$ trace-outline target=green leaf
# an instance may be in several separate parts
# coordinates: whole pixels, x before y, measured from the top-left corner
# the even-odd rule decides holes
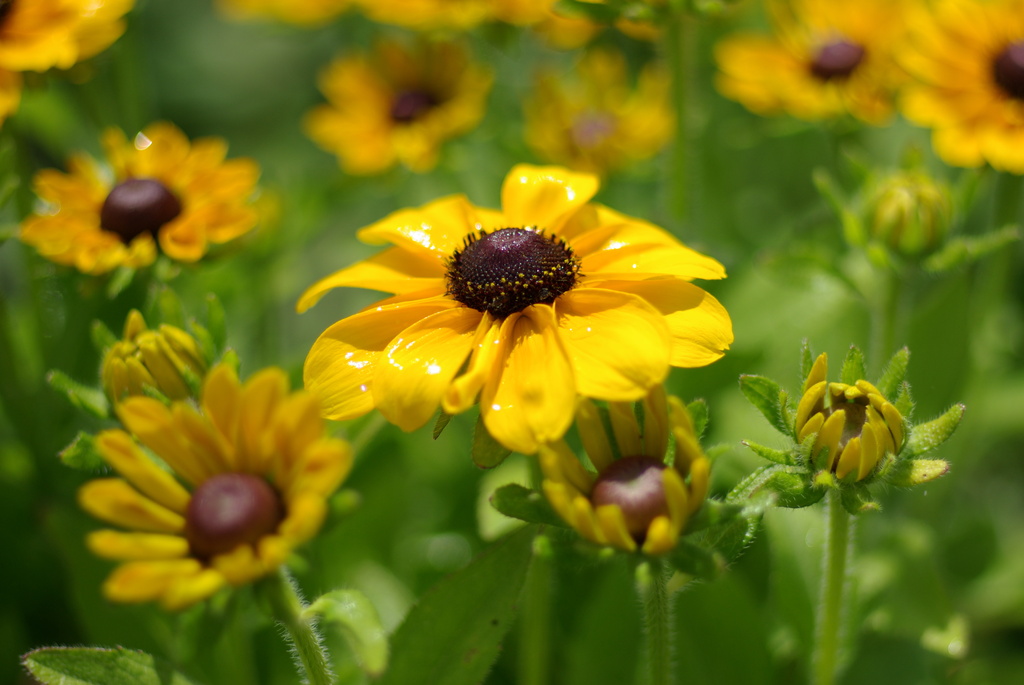
[[[490,435],[483,423],[482,417],[478,417],[474,432],[471,455],[474,463],[481,468],[488,469],[499,466],[512,452],[500,444]]]
[[[492,495],[490,499],[491,505],[498,511],[506,516],[528,522],[562,527],[566,527],[565,523],[552,509],[545,498],[540,493],[518,484],[512,483],[498,488]]]
[[[109,648],[77,647],[46,647],[31,651],[22,657],[22,664],[37,680],[46,685],[191,685],[193,682],[166,664],[143,652],[129,650],[121,647]]]
[[[909,362],[910,353],[908,347],[903,347],[894,354],[883,372],[877,384],[878,388],[886,399],[893,398],[901,387],[905,379]]]
[[[738,484],[728,496],[727,501],[737,503],[774,494],[776,506],[788,508],[800,508],[812,505],[823,497],[824,490],[813,485],[806,470],[798,466],[772,465],[759,469]]]
[[[802,387],[803,384],[809,375],[813,367],[814,358],[811,351],[808,339],[803,339],[801,349],[801,373],[799,381]]]
[[[59,453],[59,457],[64,464],[74,469],[90,471],[95,471],[106,465],[95,443],[95,437],[90,434],[80,431],[70,444]]]
[[[749,375],[741,375],[740,380],[740,388],[749,401],[764,415],[771,425],[781,432],[795,438],[792,425],[786,421],[783,403],[785,395],[778,384],[774,381],[763,376]]]
[[[452,415],[448,414],[442,409],[435,423],[432,434],[433,439],[437,440],[452,418]]]
[[[107,298],[113,300],[130,285],[136,273],[135,269],[128,267],[119,267],[113,274],[107,284],[106,292]]]
[[[847,206],[847,202],[838,188],[830,174],[824,168],[816,168],[812,174],[812,179],[816,188],[832,208],[840,219],[845,239],[852,245],[863,245],[866,240],[866,231],[856,215]]]
[[[343,589],[329,592],[319,597],[303,611],[303,617],[320,617],[326,622],[338,627],[360,666],[368,674],[375,677],[383,673],[387,666],[388,658],[388,641],[376,609],[366,596],[354,589]]]
[[[713,551],[697,545],[685,539],[680,539],[668,557],[668,561],[674,569],[695,577],[707,580],[711,580],[717,577],[726,569],[727,565],[721,556],[715,555]]]
[[[795,462],[791,453],[786,451],[778,450],[771,448],[749,441],[742,441],[741,443],[763,458],[778,464],[789,465],[794,465]]]
[[[905,382],[901,384],[899,393],[893,405],[905,420],[909,420],[912,415],[914,407],[914,403],[912,397],[909,383]]]
[[[218,349],[209,331],[194,319],[191,319],[189,328],[192,335],[198,343],[199,349],[203,359],[208,363],[212,362],[217,356]]]
[[[962,404],[956,404],[941,416],[929,422],[914,426],[903,454],[909,457],[919,456],[936,448],[946,441],[955,431],[963,417],[966,407]]]
[[[844,361],[841,373],[841,381],[849,385],[854,385],[856,381],[866,378],[865,359],[863,353],[857,346],[851,346],[849,351]]]
[[[205,328],[209,333],[215,348],[216,353],[215,356],[220,354],[225,348],[227,335],[226,316],[225,311],[222,304],[215,294],[209,293],[206,297],[206,317]]]
[[[880,511],[882,506],[872,498],[867,488],[861,484],[843,485],[841,489],[841,502],[843,507],[852,515],[856,515],[864,513]]]
[[[997,231],[978,236],[963,236],[950,239],[943,249],[929,257],[923,264],[924,269],[936,273],[940,273],[948,271],[975,261],[1020,239],[1020,233],[1018,228],[1014,226],[1009,226]]]
[[[65,396],[73,406],[82,409],[99,418],[107,418],[109,414],[109,405],[103,392],[96,388],[84,385],[74,380],[59,370],[51,370],[46,377],[47,382],[52,388]]]
[[[94,320],[90,328],[91,339],[95,349],[102,354],[107,349],[115,344],[119,340],[115,335],[102,321]]]
[[[697,399],[687,405],[687,409],[689,413],[694,426],[694,433],[698,440],[702,438],[707,426],[709,416],[707,402],[703,399]]]
[[[909,487],[926,483],[944,475],[949,471],[950,465],[947,461],[939,459],[903,459],[895,462],[889,470],[885,472],[883,477],[885,481],[899,487]]]
[[[533,527],[527,527],[500,541],[478,556],[464,569],[436,584],[411,611],[392,638],[391,665],[379,681],[379,685],[407,685],[411,683],[429,683],[433,685],[475,685],[483,681],[500,651],[502,640],[513,623],[521,591],[532,556]]]

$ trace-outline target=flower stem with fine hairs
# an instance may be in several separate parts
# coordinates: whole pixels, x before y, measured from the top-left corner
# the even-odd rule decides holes
[[[671,598],[668,589],[668,573],[660,562],[648,560],[639,564],[636,569],[636,577],[637,589],[643,606],[649,680],[649,685],[670,685],[673,681],[672,628],[673,615]]]
[[[331,685],[335,679],[330,669],[328,654],[315,627],[312,622],[302,617],[304,603],[294,583],[283,568],[279,572],[267,576],[259,585],[264,596],[270,604],[274,619],[285,629],[287,638],[304,672],[307,682],[311,685]]]
[[[847,601],[848,575],[847,569],[852,552],[851,516],[842,505],[840,490],[831,490],[828,495],[826,507],[827,517],[824,562],[815,634],[815,645],[812,664],[814,685],[830,685],[834,683],[840,667],[844,616]]]

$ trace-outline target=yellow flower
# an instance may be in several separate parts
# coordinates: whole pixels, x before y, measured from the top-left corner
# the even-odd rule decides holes
[[[906,87],[901,104],[903,114],[913,122],[933,128],[932,140],[935,151],[945,161],[955,166],[975,167],[987,162],[998,169],[1024,174],[1024,0],[996,0],[989,2],[945,0],[914,16],[912,37],[902,61],[915,79]]]
[[[668,103],[669,80],[667,74],[649,65],[642,71],[635,89],[628,84],[626,65],[621,53],[605,50],[595,50],[588,53],[574,70],[578,77],[568,82],[559,75],[549,72],[541,75],[534,93],[526,105],[526,140],[540,158],[577,169],[602,174],[656,154],[670,140],[673,129],[673,116]]]
[[[328,21],[340,15],[357,0],[219,0],[219,6],[226,14],[242,18],[267,18],[300,25],[313,25]]]
[[[80,153],[69,160],[69,175],[53,169],[40,171],[35,178],[35,190],[46,206],[25,220],[19,236],[47,258],[89,274],[101,274],[121,266],[141,268],[154,262],[158,249],[171,258],[183,262],[195,262],[207,253],[210,244],[223,244],[249,231],[256,225],[257,213],[249,203],[260,170],[254,161],[247,159],[225,160],[227,145],[222,139],[201,139],[191,143],[173,124],[159,123],[148,126],[129,143],[122,132],[112,129],[105,133],[103,143],[110,166],[110,173],[91,158]]]
[[[242,387],[229,367],[219,366],[211,371],[204,386],[200,412],[191,403],[179,402],[170,407],[151,398],[135,397],[118,404],[117,411],[122,423],[173,472],[163,469],[123,430],[106,430],[95,441],[105,460],[122,478],[97,479],[80,488],[79,504],[92,515],[130,531],[100,530],[89,534],[86,545],[99,556],[124,562],[107,578],[102,590],[109,600],[119,602],[157,601],[172,611],[203,600],[227,585],[247,584],[280,566],[296,546],[314,536],[327,512],[326,500],[348,473],[352,460],[348,445],[324,436],[316,398],[305,392],[289,394],[286,374],[276,367],[259,372]]]
[[[313,109],[306,117],[305,126],[308,135],[323,148],[337,155],[341,166],[350,174],[372,174],[382,172],[399,162],[416,172],[428,171],[436,165],[442,143],[473,128],[482,117],[492,80],[491,72],[469,62],[467,53],[455,43],[421,44],[419,50],[411,51],[396,42],[380,42],[371,58],[364,56],[336,59],[321,76],[320,87],[330,103]]]
[[[631,403],[610,403],[608,409],[611,433],[607,433],[596,406],[586,399],[579,404],[576,420],[582,441],[595,471],[586,470],[563,440],[540,447],[540,463],[544,474],[543,489],[554,510],[584,537],[600,545],[608,545],[630,552],[640,549],[644,554],[661,555],[673,549],[690,516],[700,508],[708,492],[710,463],[702,452],[686,407],[675,397],[666,397],[660,385],[643,400],[644,419],[642,428]],[[665,461],[670,432],[675,438],[674,460]]]
[[[717,279],[726,276],[721,264],[688,248],[659,227],[590,202],[598,188],[598,178],[557,168],[520,165],[511,170],[502,187],[502,210],[479,208],[459,194],[395,213],[359,232],[362,241],[392,246],[377,255],[319,281],[302,295],[297,308],[303,312],[334,287],[363,287],[395,295],[329,327],[313,345],[304,365],[305,386],[323,397],[326,417],[339,420],[359,416],[375,408],[405,431],[421,427],[440,406],[452,414],[467,410],[480,395],[480,411],[489,433],[509,449],[532,454],[539,444],[560,438],[571,424],[577,395],[613,401],[637,401],[665,379],[670,366],[699,367],[719,359],[733,340],[730,317],[718,301],[689,281],[696,278]]]
[[[432,30],[445,29],[464,30],[472,28],[484,22],[494,20],[520,25],[528,25],[541,21],[550,11],[555,0],[361,0],[363,12],[374,21],[413,28],[419,30]]]
[[[148,329],[140,312],[132,309],[125,323],[123,340],[117,342],[105,351],[101,369],[103,385],[108,398],[115,404],[128,397],[145,395],[147,388],[158,391],[170,400],[184,400],[191,396],[190,379],[201,379],[206,370],[206,362],[196,340],[184,330],[163,323],[156,331]]]
[[[816,360],[804,385],[804,393],[798,405],[795,426],[798,440],[802,441],[813,433],[817,434],[812,451],[815,463],[822,459],[824,469],[844,480],[849,475],[853,481],[860,481],[872,475],[880,460],[887,454],[898,455],[904,440],[903,419],[898,410],[886,400],[875,386],[866,380],[858,380],[852,385],[827,381],[827,354],[821,354]],[[824,450],[824,457],[817,456]]]
[[[727,38],[716,46],[715,54],[720,71],[715,82],[721,94],[736,100],[755,113],[766,115],[786,113],[808,121],[829,118],[848,113],[872,125],[883,122],[891,115],[893,93],[906,77],[893,59],[893,51],[904,41],[907,0],[794,0],[789,8],[776,0],[769,3],[775,23],[775,36],[742,34]]]

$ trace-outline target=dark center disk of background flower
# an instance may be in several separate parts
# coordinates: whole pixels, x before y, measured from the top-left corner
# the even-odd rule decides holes
[[[15,0],[0,0],[0,25],[5,20],[13,6]]]
[[[861,45],[845,40],[839,40],[822,45],[818,50],[810,66],[812,74],[819,79],[825,81],[848,78],[862,62],[865,56],[865,50]]]
[[[238,473],[227,473],[216,475],[202,483],[193,493],[186,512],[186,537],[195,556],[205,559],[220,554],[229,552],[241,544],[254,543],[262,537],[273,532],[283,518],[283,510],[279,497],[275,491],[264,479],[250,474]]]
[[[597,479],[589,497],[595,507],[611,504],[617,505],[623,512],[628,531],[638,543],[642,543],[650,524],[657,516],[669,514],[664,490],[662,471],[667,467],[662,461],[649,457],[625,457],[614,462],[603,471]]]
[[[993,65],[994,78],[997,84],[1010,96],[1014,98],[1024,100],[1024,40],[1010,45],[997,56]]]
[[[155,237],[161,227],[175,218],[181,213],[182,207],[178,198],[160,181],[146,178],[128,179],[117,185],[111,190],[103,204],[100,214],[100,222],[103,229],[118,234],[125,244],[143,233],[149,233]]]
[[[525,228],[503,228],[492,232],[468,237],[463,248],[455,252],[447,267],[447,294],[468,307],[502,318],[535,304],[551,302],[575,286],[579,270],[579,264],[570,247],[562,240],[551,238],[536,230]]]
[[[417,119],[439,104],[436,98],[428,92],[411,90],[399,92],[393,100],[390,113],[393,121],[400,123],[409,123]]]

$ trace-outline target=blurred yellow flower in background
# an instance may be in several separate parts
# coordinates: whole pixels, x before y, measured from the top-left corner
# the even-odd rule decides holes
[[[301,25],[312,25],[325,22],[337,17],[354,5],[357,0],[218,0],[219,7],[227,15],[241,19],[271,19]]]
[[[608,416],[611,432],[606,429],[597,406],[588,400],[580,402],[576,417],[577,427],[586,452],[596,471],[587,470],[563,440],[540,447],[540,462],[544,476],[542,487],[554,510],[583,536],[593,542],[631,552],[638,550],[651,555],[665,554],[674,548],[689,519],[703,504],[709,488],[710,462],[700,447],[691,418],[684,404],[675,397],[666,397],[663,387],[658,386],[643,401],[642,426],[632,403],[609,403]],[[670,462],[666,460],[670,434],[674,439],[674,455]]]
[[[624,58],[618,52],[600,49],[588,52],[574,70],[572,81],[550,71],[539,76],[535,90],[525,106],[526,140],[538,157],[576,169],[602,174],[627,166],[631,163],[657,154],[672,137],[674,118],[669,105],[669,77],[655,66],[647,66],[640,73],[635,87],[631,87]]]
[[[962,0],[943,0],[913,15],[911,40],[901,54],[902,62],[915,79],[906,86],[901,104],[903,113],[911,121],[933,129],[932,140],[935,151],[948,164],[973,168],[986,162],[1001,170],[1024,174],[1024,0],[996,0],[989,2]]]
[[[335,154],[346,172],[356,174],[379,174],[399,162],[418,173],[428,171],[436,165],[442,143],[473,128],[483,116],[492,80],[490,71],[471,62],[465,50],[455,43],[420,43],[415,51],[398,43],[381,41],[371,55],[340,58],[333,62],[321,76],[320,87],[329,102],[310,111],[304,122],[306,132],[318,145]]]
[[[249,232],[256,224],[257,214],[251,203],[260,169],[254,161],[243,158],[226,160],[227,142],[213,137],[190,142],[179,129],[168,123],[155,123],[128,141],[120,130],[109,129],[102,137],[110,172],[88,156],[80,153],[69,160],[69,174],[51,169],[40,171],[34,179],[35,191],[45,205],[22,223],[19,237],[53,262],[74,267],[87,274],[102,274],[121,266],[141,268],[154,262],[158,249],[176,261],[193,262],[204,256],[212,244],[222,244]]]
[[[717,88],[724,95],[739,102],[756,114],[769,115],[786,113],[805,120],[818,120],[848,113],[868,123],[881,124],[892,114],[894,92],[907,77],[895,61],[894,52],[905,39],[906,0],[795,0],[791,3],[769,0],[775,32],[772,36],[747,33],[730,36],[716,46],[715,55],[720,71],[716,79]]]
[[[124,562],[107,578],[102,591],[109,600],[119,602],[159,601],[166,609],[177,610],[207,598],[228,584],[236,586],[251,582],[279,567],[298,545],[314,536],[328,511],[326,501],[351,469],[352,459],[347,443],[324,436],[316,397],[303,392],[289,394],[287,375],[277,367],[261,371],[242,386],[229,367],[219,366],[211,371],[204,385],[200,412],[191,403],[179,402],[169,407],[151,398],[133,397],[118,405],[117,414],[128,430],[172,470],[163,469],[124,430],[106,430],[95,441],[105,460],[121,477],[92,480],[79,490],[79,503],[91,515],[130,531],[100,530],[89,534],[86,545],[99,556]]]
[[[661,228],[590,202],[599,187],[596,177],[559,168],[518,165],[505,177],[501,211],[476,207],[459,194],[417,208],[399,211],[358,232],[364,242],[392,245],[383,252],[321,280],[304,293],[297,304],[300,312],[314,305],[330,288],[359,286],[395,295],[333,325],[317,339],[307,357],[304,370],[305,386],[322,397],[326,417],[343,421],[376,409],[405,431],[424,425],[440,407],[452,414],[467,410],[479,400],[483,422],[490,434],[507,448],[524,453],[535,452],[539,444],[560,438],[571,424],[577,396],[627,402],[642,398],[666,377],[670,366],[698,368],[719,359],[733,340],[731,320],[722,305],[690,280],[725,278],[723,265],[687,247]]]
[[[550,12],[555,0],[356,0],[361,3],[363,13],[374,21],[422,30],[434,30],[443,29],[466,30],[488,21],[500,21],[518,25],[529,25],[540,21]]]

